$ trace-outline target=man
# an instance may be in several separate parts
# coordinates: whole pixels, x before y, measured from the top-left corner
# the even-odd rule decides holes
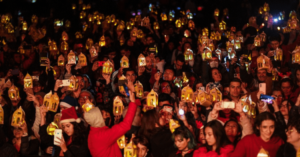
[[[241,96],[241,88],[242,82],[239,80],[241,79],[235,78],[230,82],[229,87],[229,95],[232,100],[237,103],[239,100]]]
[[[181,54],[176,57],[176,61],[174,62],[175,74],[177,76],[182,76],[183,67],[185,62],[183,54]]]
[[[284,78],[283,80],[282,78],[280,85],[281,89],[283,92],[284,98],[288,100],[291,100],[294,104],[296,101],[300,90],[299,89],[299,87],[296,91],[292,91],[293,84],[291,80],[289,79],[291,78]]]

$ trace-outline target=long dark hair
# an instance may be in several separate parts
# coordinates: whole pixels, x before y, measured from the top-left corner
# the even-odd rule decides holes
[[[255,134],[258,136],[260,136],[260,130],[256,128],[259,127],[260,127],[260,126],[264,120],[270,120],[274,121],[274,126],[276,121],[274,115],[269,112],[263,112],[259,114],[258,114],[255,120],[254,127],[253,129]],[[273,134],[272,137],[274,134],[273,132]]]
[[[141,135],[143,135],[146,136],[149,140],[151,137],[155,132],[156,124],[160,126],[159,121],[159,116],[156,110],[154,109],[150,110],[149,110],[143,114],[142,120],[142,124],[140,130],[138,134]]]
[[[227,121],[226,122],[224,125],[224,130],[226,126],[229,122],[235,122],[237,125],[237,133],[241,133],[237,135],[235,139],[232,143],[235,147],[240,140],[242,135],[242,129],[237,120],[231,119]]]
[[[214,137],[216,141],[216,148],[215,152],[219,154],[220,154],[220,148],[225,146],[229,144],[230,144],[230,142],[226,135],[224,128],[220,122],[216,120],[214,120],[207,123],[204,128],[204,134],[206,137],[205,133],[205,129],[208,127],[210,127],[212,129]],[[206,141],[205,146],[207,149],[207,151],[212,151],[212,146],[209,146],[207,142]]]
[[[197,144],[196,145],[196,141],[193,135],[190,131],[189,129],[184,126],[182,126],[176,129],[175,130],[173,134],[172,138],[175,144],[175,136],[180,136],[182,140],[183,138],[187,139],[191,139],[190,140],[188,143],[188,149],[191,150],[189,149],[193,149],[195,148]]]
[[[83,122],[82,121],[79,123],[75,122],[71,122],[71,123],[73,126],[74,132],[72,136],[72,140],[71,138],[73,144],[81,145],[85,143],[87,143],[87,134],[86,127],[85,127]],[[66,143],[67,143],[67,142],[70,138],[67,134],[63,133]]]

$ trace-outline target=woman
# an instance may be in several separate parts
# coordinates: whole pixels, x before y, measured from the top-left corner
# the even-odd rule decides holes
[[[206,144],[198,149],[194,151],[194,157],[218,157],[225,156],[229,153],[234,149],[232,145],[230,145],[230,142],[227,137],[225,133],[225,131],[221,123],[215,120],[212,121],[207,123],[204,128],[204,133],[206,141]]]
[[[13,136],[12,143],[21,156],[36,155],[38,155],[39,147],[39,141],[33,136],[31,136],[28,134],[30,130],[28,130],[26,121],[24,124],[23,124],[19,127],[13,127]]]
[[[58,145],[61,149],[59,156],[75,157],[90,156],[89,154],[89,150],[87,144],[87,138],[86,129],[82,121],[81,123],[79,118],[78,118],[74,107],[72,107],[62,111],[62,115],[60,121],[63,133],[63,138],[59,139],[58,140]]]
[[[279,109],[281,113],[283,116],[285,122],[287,125],[289,118],[289,111],[290,111],[292,107],[291,103],[293,103],[288,100],[284,100],[281,105]]]
[[[158,157],[165,157],[167,156],[174,151],[175,151],[175,149],[173,145],[174,144],[172,140],[172,133],[171,133],[169,128],[164,127],[162,127],[166,125],[164,119],[163,121],[163,116],[160,117],[155,109],[151,109],[153,110],[149,110],[143,114],[141,128],[139,132],[139,136],[144,136],[148,139],[149,139],[151,151],[152,151],[153,156]]]
[[[211,71],[211,78],[212,82],[209,82],[206,86],[206,91],[208,92],[212,89],[216,87],[217,88],[221,91],[223,90],[222,87],[221,83],[222,79],[222,75],[220,71],[219,72],[218,68],[212,68]]]
[[[189,130],[189,129],[183,126],[176,129],[175,130],[173,134],[173,138],[175,145],[176,146],[178,150],[170,155],[170,157],[191,157],[193,156],[194,148],[196,147],[196,143],[193,135]]]
[[[137,157],[152,157],[151,153],[149,153],[149,150],[150,144],[147,138],[143,136],[138,136],[133,139],[133,143],[137,146]]]
[[[298,150],[299,152],[300,148],[300,123],[299,118],[296,118],[289,122],[288,127],[288,128],[286,131],[287,139],[287,143],[284,144],[280,146],[277,152],[276,157],[292,157],[296,156]]]
[[[225,131],[226,135],[230,141],[234,146],[236,146],[238,142],[241,138],[242,134],[242,129],[238,122],[235,120],[231,119],[227,121],[224,126]]]
[[[256,116],[254,127],[254,134],[248,135],[241,140],[240,141],[237,145],[234,151],[229,155],[232,157],[256,157],[262,148],[267,151],[270,157],[275,157],[278,149],[285,142],[279,137],[274,135],[275,127],[275,123],[276,121],[274,115],[269,112],[263,112]]]

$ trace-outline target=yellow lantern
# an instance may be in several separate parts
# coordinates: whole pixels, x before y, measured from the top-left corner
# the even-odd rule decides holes
[[[48,40],[50,41],[48,41],[49,51],[56,51],[57,50],[57,46],[55,41]]]
[[[267,23],[269,19],[269,13],[267,12],[266,11],[264,15],[264,19]]]
[[[261,7],[259,9],[259,14],[262,15],[264,11],[264,9],[265,8]]]
[[[213,41],[214,40],[210,40],[208,46],[211,51],[214,51],[215,49],[215,47]]]
[[[72,10],[75,10],[76,8],[76,4],[72,4]]]
[[[76,64],[76,58],[75,53],[71,50],[68,55],[68,64]]]
[[[84,3],[82,6],[82,10],[86,10],[86,5]]]
[[[167,15],[165,13],[161,13],[161,20],[163,21],[167,21]]]
[[[224,21],[220,22],[219,27],[220,30],[222,31],[226,30],[226,23],[227,22]]]
[[[66,41],[62,41],[61,44],[61,50],[64,51],[68,51],[69,50],[69,46],[67,42]]]
[[[6,27],[7,27],[7,33],[14,33],[14,26],[10,23],[8,23]]]
[[[134,86],[136,95],[136,97],[141,98],[143,97],[143,85],[138,81],[137,80]]]
[[[263,69],[268,69],[269,67],[269,65],[270,59],[266,56],[262,54],[257,58],[257,66],[258,70]]]
[[[59,98],[57,94],[58,93],[53,93],[55,94],[52,94],[51,98],[51,102],[49,106],[48,107],[48,111],[56,112],[58,108],[60,99]]]
[[[11,126],[15,127],[19,127],[25,123],[25,113],[21,106],[15,111],[14,112],[12,117]]]
[[[211,99],[211,95],[205,92],[206,91],[198,90],[198,95],[197,96],[200,103],[200,105],[207,107],[211,105],[212,104]]]
[[[234,43],[234,46],[235,50],[240,50],[241,48],[241,43],[239,39],[240,38],[237,38]]]
[[[180,127],[180,125],[178,121],[173,119],[170,119],[169,124],[170,131],[173,133],[174,132],[176,128]]]
[[[118,137],[117,143],[120,149],[124,149],[125,147],[125,135],[121,136],[119,139]]]
[[[105,39],[105,36],[104,35],[100,38],[99,44],[102,48],[103,47],[106,45]]]
[[[299,21],[298,19],[291,19],[290,26],[291,29],[296,29]]]
[[[9,89],[8,91],[8,95],[11,101],[17,101],[19,98],[19,90],[16,86],[12,85]]]
[[[77,80],[76,76],[72,76],[68,79],[70,80],[70,85],[68,87],[68,91],[73,91],[77,90],[78,86],[78,78]]]
[[[272,73],[272,80],[274,81],[278,81],[278,72],[276,68],[273,68]]]
[[[173,81],[175,86],[178,86],[176,87],[181,88],[183,83],[182,79],[179,77],[175,77],[174,81]]]
[[[102,73],[105,74],[106,74],[110,75],[113,71],[114,66],[108,59],[103,65]]]
[[[181,100],[187,102],[192,102],[193,100],[193,95],[194,93],[192,88],[188,85],[182,89],[181,94]]]
[[[0,105],[0,124],[4,124],[4,111],[2,107],[2,105]]]
[[[56,62],[58,62],[58,66],[64,66],[65,65],[64,60],[65,62],[64,56],[62,54],[58,57],[58,61]]]
[[[219,61],[221,61],[221,51],[218,47],[215,51],[216,55],[217,54]]]
[[[270,11],[269,4],[268,3],[264,3],[263,10],[265,12],[269,12]]]
[[[217,16],[218,18],[219,14],[219,9],[217,7],[214,11],[214,16]]]
[[[32,77],[27,73],[25,77],[24,78],[24,87],[25,89],[29,88],[33,88]]]
[[[182,24],[182,23],[181,19],[177,19],[175,22],[175,26],[178,28],[181,28]]]
[[[22,29],[23,31],[27,31],[28,28],[27,23],[25,20],[22,25]]]
[[[187,77],[185,72],[182,72],[182,77],[183,75],[182,79],[182,83],[186,83],[185,84],[189,82],[189,79]]]
[[[158,104],[158,95],[153,89],[148,93],[147,98],[147,106],[155,108]]]
[[[130,35],[133,37],[137,37],[138,33],[138,29],[135,27],[131,30]]]
[[[146,66],[146,60],[145,56],[141,53],[138,58],[138,66]]]
[[[217,102],[222,101],[222,94],[220,90],[216,87],[214,88],[211,90],[210,89],[210,94],[213,102],[217,101],[219,101]]]
[[[209,32],[208,28],[203,28],[202,31],[202,36],[209,36]]]
[[[88,112],[92,109],[94,108],[94,104],[91,103],[89,99],[85,100],[87,101],[82,105],[83,112]]]
[[[209,41],[209,40],[208,36],[204,35],[201,37],[202,46],[203,45],[208,45]]]
[[[229,41],[227,41],[226,44],[226,49],[229,53],[230,52],[234,50],[234,45]]]
[[[86,12],[82,11],[81,10],[79,17],[81,19],[85,18],[86,16]]]
[[[45,95],[43,101],[43,105],[49,110],[50,107],[51,109],[52,103],[52,91],[51,91]]]
[[[132,140],[125,146],[124,151],[124,157],[137,157],[137,146],[133,144]]]
[[[160,29],[158,22],[154,22],[153,27],[154,30],[156,30]]]
[[[212,52],[209,48],[205,48],[207,49],[203,51],[205,52],[202,53],[202,60],[205,61],[210,61],[212,58]]]
[[[229,59],[233,59],[236,55],[236,52],[233,50],[229,51],[228,52],[228,57]]]
[[[122,115],[124,108],[123,102],[122,101],[120,97],[118,96],[116,96],[113,101],[113,115],[115,116]]]
[[[254,39],[254,46],[259,47],[261,46],[261,38],[257,35]]]
[[[215,34],[215,32],[211,32],[210,37],[211,40],[215,40],[216,39]]]
[[[184,52],[184,55],[185,61],[193,61],[194,60],[194,56],[193,51],[194,50],[188,49]]]
[[[76,32],[75,35],[76,40],[77,39],[81,39],[82,38],[82,34],[80,32]]]
[[[138,39],[142,39],[144,36],[144,34],[142,30],[140,28],[138,31],[137,37]]]
[[[57,124],[60,124],[60,119],[62,115],[61,113],[58,113],[54,115],[54,121],[53,122]]]
[[[193,29],[195,28],[195,25],[193,20],[189,20],[188,23],[188,28]]]
[[[260,37],[262,42],[266,42],[266,33],[264,31],[259,35]]]
[[[81,67],[87,66],[87,61],[86,56],[82,53],[80,53],[78,57],[78,65],[79,63]]]
[[[292,63],[295,63],[300,64],[300,50],[297,49],[297,46],[296,49],[293,51],[292,56]]]
[[[216,41],[220,41],[221,40],[221,36],[220,32],[217,31],[215,34],[215,39]]]
[[[98,56],[97,50],[96,50],[95,46],[91,46],[89,51],[91,58]]]
[[[120,63],[122,68],[129,68],[129,59],[124,55],[121,59]]]
[[[278,48],[275,50],[274,59],[276,61],[282,61],[283,53],[282,49]]]
[[[47,133],[48,135],[53,136],[54,134],[55,129],[58,129],[59,128],[57,124],[55,122],[51,122],[47,127]]]
[[[268,151],[267,151],[263,148],[262,147],[257,155],[257,157],[270,157]]]

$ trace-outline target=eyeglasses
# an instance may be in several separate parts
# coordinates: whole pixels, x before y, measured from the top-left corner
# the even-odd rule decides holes
[[[285,129],[285,132],[289,134],[290,134],[295,130],[291,129]]]

